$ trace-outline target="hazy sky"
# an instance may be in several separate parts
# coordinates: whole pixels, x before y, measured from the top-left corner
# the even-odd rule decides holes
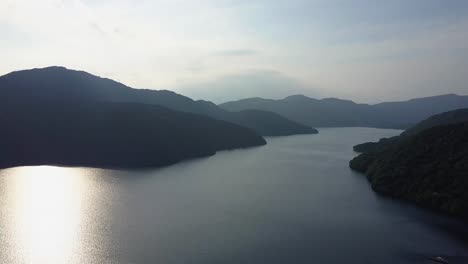
[[[468,0],[252,0],[21,0],[0,0],[0,75],[14,70],[57,65],[83,70],[120,81],[136,88],[169,89],[198,99],[202,98],[219,102],[246,97],[257,96],[276,98],[299,93],[317,97],[339,97],[364,102],[377,102],[448,93],[468,94]]]

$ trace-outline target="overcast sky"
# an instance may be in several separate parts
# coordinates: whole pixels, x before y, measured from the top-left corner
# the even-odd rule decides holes
[[[59,65],[115,79],[135,88],[168,89],[199,99],[213,100],[219,102],[254,96],[277,98],[300,93],[315,97],[338,97],[369,103],[449,93],[468,94],[468,1],[462,0],[199,0],[0,0],[0,75],[14,70]]]

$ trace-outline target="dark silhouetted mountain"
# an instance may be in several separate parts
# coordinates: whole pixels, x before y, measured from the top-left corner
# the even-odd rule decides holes
[[[110,166],[123,167],[158,166],[174,163],[184,159],[211,155],[220,150],[257,146],[266,144],[265,140],[255,132],[247,128],[228,122],[201,115],[171,110],[155,104],[148,104],[147,97],[140,95],[139,91],[108,79],[101,78],[82,72],[72,71],[59,67],[51,67],[43,69],[14,72],[0,77],[0,121],[2,125],[0,132],[0,167],[49,164],[94,166],[105,167]],[[192,100],[169,92],[162,92],[157,99],[188,106]],[[136,99],[125,101],[127,97]]]
[[[422,98],[399,102],[389,102],[372,105],[364,104],[358,104],[351,101],[332,98],[318,100],[301,95],[290,96],[280,100],[276,100],[257,98],[252,98],[229,102],[220,105],[220,107],[230,111],[238,111],[250,109],[254,109],[275,112],[287,118],[307,125],[313,127],[337,127],[356,126],[386,128],[406,128],[432,115],[456,109],[468,107],[468,96],[460,96],[453,94]]]
[[[401,134],[407,136],[416,134],[422,131],[435,126],[452,124],[464,122],[468,122],[468,108],[460,109],[452,111],[446,112],[432,116],[429,118],[408,129]]]
[[[396,136],[391,138],[383,138],[376,142],[370,142],[359,144],[353,147],[354,151],[362,153],[367,152],[372,152],[380,150],[385,148],[386,146],[394,144],[405,137],[409,136],[414,135],[422,131],[436,126],[453,124],[465,122],[468,122],[468,108],[465,108],[446,112],[432,116],[424,120],[402,132],[400,136]]]
[[[254,130],[258,133],[265,136],[285,136],[299,134],[314,134],[319,132],[316,129],[305,126],[295,122],[289,120],[280,115],[270,112],[263,111],[257,110],[245,110],[238,112],[225,114],[225,119],[233,123],[248,127]]]
[[[123,84],[112,80],[95,76],[85,72],[71,70],[61,67],[48,67],[48,68],[19,71],[0,77],[0,95],[15,98],[28,98],[33,100],[42,99],[85,101],[129,102],[150,104],[163,106],[173,110],[204,115],[241,125],[251,129],[262,135],[285,135],[309,133],[316,133],[316,130],[285,118],[279,118],[277,114],[266,112],[261,114],[257,111],[253,112],[233,113],[223,110],[211,102],[203,101],[195,101],[189,98],[170,91],[160,90],[134,89]]]
[[[350,167],[355,170],[366,174],[374,190],[383,194],[412,201],[420,205],[444,211],[449,213],[468,217],[468,165],[468,108],[448,112],[431,117],[404,132],[399,136],[381,140],[375,143],[366,143],[355,146],[354,149],[363,153],[350,161]]]
[[[61,98],[64,101],[50,100],[30,100],[22,101],[11,98],[4,100],[0,106],[0,122],[2,126],[0,133],[0,168],[25,165],[61,165],[107,167],[136,167],[168,165],[185,159],[213,155],[216,151],[262,145],[267,144],[263,138],[251,130],[231,123],[193,114],[174,111],[160,106],[134,103],[98,102],[74,102],[64,94]]]

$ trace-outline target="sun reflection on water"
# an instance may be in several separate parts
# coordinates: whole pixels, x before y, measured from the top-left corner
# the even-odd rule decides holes
[[[36,167],[21,167],[8,170],[8,184],[12,185],[8,189],[7,202],[10,206],[7,231],[14,244],[14,252],[10,252],[10,259],[17,263],[80,263],[79,259],[75,259],[80,246],[82,215],[86,200],[87,182],[80,168],[66,168],[47,166],[40,166]]]

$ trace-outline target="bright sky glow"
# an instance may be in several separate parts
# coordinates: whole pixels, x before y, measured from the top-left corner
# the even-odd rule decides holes
[[[461,0],[259,0],[0,0],[0,75],[14,70],[59,65],[115,79],[136,88],[169,89],[199,99],[213,100],[219,102],[253,96],[277,98],[300,93],[317,97],[338,97],[364,102],[375,102],[404,99],[448,93],[468,94],[468,1]]]

